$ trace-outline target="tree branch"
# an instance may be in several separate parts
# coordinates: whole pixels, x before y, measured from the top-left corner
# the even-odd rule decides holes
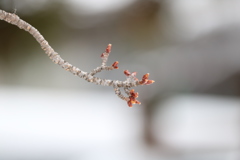
[[[3,20],[20,28],[30,33],[37,41],[45,52],[54,63],[59,65],[64,69],[79,77],[84,79],[89,82],[94,83],[98,85],[109,86],[113,86],[116,95],[120,98],[126,101],[129,107],[132,107],[132,104],[139,104],[141,103],[135,99],[138,97],[138,93],[136,91],[135,93],[133,89],[130,90],[130,88],[135,87],[141,85],[148,85],[154,83],[154,81],[148,79],[149,75],[148,73],[144,75],[140,81],[136,78],[136,72],[131,73],[127,70],[123,71],[126,76],[128,78],[124,81],[105,79],[102,79],[93,75],[95,75],[103,70],[109,70],[118,69],[118,61],[114,62],[111,66],[107,66],[106,64],[111,50],[112,45],[110,44],[109,43],[104,53],[101,54],[102,62],[101,66],[100,66],[89,72],[86,72],[74,66],[60,57],[60,55],[56,52],[54,50],[48,43],[36,28],[35,28],[28,23],[21,19],[14,13],[9,13],[4,11],[0,9],[0,20]],[[125,96],[121,93],[120,88],[123,88],[127,96]]]

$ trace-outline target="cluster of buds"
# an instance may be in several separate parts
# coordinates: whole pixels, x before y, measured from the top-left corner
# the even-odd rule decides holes
[[[137,72],[132,72],[132,73],[127,70],[124,70],[124,73],[126,77],[127,77],[125,81],[113,81],[109,80],[108,83],[109,84],[103,83],[102,84],[108,85],[112,85],[113,86],[116,94],[122,99],[126,101],[127,101],[128,106],[132,108],[133,104],[141,104],[136,98],[138,97],[138,93],[133,91],[135,90],[133,89],[130,90],[131,87],[135,87],[139,85],[148,85],[154,83],[154,82],[155,81],[147,79],[149,78],[149,73],[145,74],[140,81],[136,78]],[[111,70],[120,68],[118,66],[119,62],[117,61],[114,62],[111,66],[107,66],[106,64],[111,51],[111,49],[112,45],[110,44],[109,43],[105,50],[106,51],[101,54],[102,63],[101,66],[98,67],[91,72],[90,71],[90,75],[94,75],[97,73],[102,71],[103,70]],[[123,88],[127,96],[123,95],[120,90],[120,88]]]
[[[134,92],[134,89],[132,89],[131,91],[130,89],[129,96],[129,100],[127,102],[128,106],[131,107],[132,107],[133,104],[140,104],[142,103],[135,99],[138,97],[138,92]]]
[[[125,74],[127,78],[127,82],[128,82],[132,83],[137,82],[141,85],[147,85],[151,84],[155,82],[154,80],[150,80],[148,79],[149,77],[149,73],[148,73],[143,76],[141,81],[140,81],[136,78],[137,72],[132,72],[132,73],[127,70],[125,70],[124,73]],[[138,96],[138,92],[134,92],[134,89],[131,89],[129,92],[129,88],[125,88],[125,91],[129,96],[127,100],[127,103],[129,107],[132,107],[133,104],[140,104],[142,103],[137,100],[136,99]]]
[[[122,83],[121,83],[118,81],[119,83],[114,85],[115,91],[116,94],[122,99],[126,101],[127,101],[128,106],[132,108],[133,104],[140,104],[142,103],[135,99],[138,97],[138,92],[135,92],[134,89],[129,90],[132,86],[127,86],[129,85],[122,86],[118,84],[135,84],[134,86],[141,85],[148,85],[154,83],[154,80],[149,80],[149,73],[143,75],[142,79],[140,82],[137,77],[136,79],[137,72],[132,72],[132,73],[127,70],[124,70],[124,74],[126,75],[127,79]],[[107,60],[109,55],[110,54],[112,45],[110,44],[109,44],[106,49],[104,53],[101,54],[102,62],[102,67],[103,69],[106,65]],[[112,64],[112,69],[118,69],[118,66],[119,62],[117,61]],[[121,93],[120,88],[121,87],[123,87],[125,92],[128,95],[126,96],[125,96]]]
[[[142,80],[138,82],[142,85],[147,85],[151,84],[155,82],[154,80],[150,80],[148,79],[149,77],[149,73],[148,73],[144,75],[143,74]]]
[[[111,66],[107,66],[106,64],[110,53],[111,51],[112,44],[108,44],[108,45],[105,50],[106,51],[102,53],[100,57],[101,57],[102,61],[102,62],[101,66],[100,66],[96,68],[92,71],[91,70],[90,75],[92,75],[92,76],[99,72],[101,72],[103,70],[109,70],[107,71],[120,68],[118,66],[119,62],[117,61],[114,62]]]

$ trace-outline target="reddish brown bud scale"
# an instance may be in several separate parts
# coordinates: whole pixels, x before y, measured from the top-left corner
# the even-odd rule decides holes
[[[129,96],[130,101],[133,102],[135,101],[135,97],[131,96]]]
[[[104,53],[102,53],[100,57],[103,58],[104,57]]]
[[[130,94],[132,97],[137,98],[138,96],[138,92],[134,92],[134,89],[132,89],[131,91],[130,89]]]
[[[147,85],[151,84],[155,82],[154,80],[149,80],[146,82]]]
[[[149,73],[145,74],[142,78],[143,79],[148,79],[149,77]]]
[[[127,103],[129,107],[133,107],[132,103],[130,102],[132,101],[128,101]]]
[[[117,61],[113,63],[112,66],[114,69],[118,69],[118,66],[119,62]]]
[[[141,102],[137,100],[136,101],[135,100],[136,104],[141,104]]]
[[[112,44],[108,44],[108,45],[105,51],[106,53],[110,53],[111,51]]]
[[[139,82],[139,83],[143,85],[144,84],[146,84],[148,80],[147,79],[143,79],[143,80]]]
[[[141,104],[141,102],[137,101],[139,100],[134,99],[130,101],[132,102],[130,103],[135,104]]]
[[[135,101],[136,100],[130,102],[133,104],[136,104]]]
[[[124,70],[124,73],[126,76],[130,76],[131,73],[127,70]]]
[[[130,94],[134,93],[134,89],[131,89],[130,92]]]
[[[135,92],[134,95],[135,98],[139,97],[138,96],[138,92]]]

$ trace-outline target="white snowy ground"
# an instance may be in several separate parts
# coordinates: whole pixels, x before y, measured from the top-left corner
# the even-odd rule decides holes
[[[144,145],[142,138],[143,114],[143,106],[135,106],[132,108],[128,108],[126,103],[117,98],[112,92],[104,91],[82,91],[53,90],[34,88],[0,86],[0,159],[9,160],[19,160],[17,159],[32,160],[34,159],[43,160],[156,160],[160,159],[164,160],[169,159],[158,154],[156,150],[152,150]],[[168,98],[155,113],[154,124],[154,133],[160,144],[164,144],[173,149],[180,151],[185,154],[175,156],[173,160],[207,159],[230,160],[238,160],[240,156],[238,152],[240,129],[240,100],[231,98],[195,95],[179,95]],[[199,150],[203,153],[192,152]]]
[[[0,159],[65,159],[69,160],[82,159],[90,160],[111,159],[118,160],[122,159],[129,160],[142,158],[138,156],[139,146],[136,151],[135,147],[140,144],[139,140],[141,135],[142,111],[141,107],[128,108],[125,102],[122,101],[111,92],[82,91],[76,92],[74,91],[38,89],[18,87],[16,88],[4,87],[0,87]]]

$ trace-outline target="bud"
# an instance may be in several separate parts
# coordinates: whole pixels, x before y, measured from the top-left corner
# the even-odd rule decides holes
[[[129,107],[133,107],[131,101],[128,101],[127,103]]]
[[[108,45],[105,51],[106,53],[110,53],[111,51],[112,44],[108,44]]]
[[[127,70],[124,70],[124,73],[126,76],[130,76],[131,73]]]
[[[138,83],[142,84],[140,85],[146,84],[148,80],[146,79],[144,79]]]
[[[131,97],[134,97],[134,99],[138,97],[138,92],[134,92],[134,89],[130,90],[130,93]]]
[[[103,58],[104,57],[104,53],[102,53],[100,57]]]
[[[137,100],[136,101],[135,100],[136,104],[141,104],[141,102]]]
[[[151,84],[155,82],[154,80],[149,80],[144,84],[148,85]]]
[[[117,61],[113,63],[112,66],[114,69],[118,69],[118,66],[116,66],[120,63]]]
[[[148,79],[149,77],[149,73],[145,74],[142,78],[143,79]]]

